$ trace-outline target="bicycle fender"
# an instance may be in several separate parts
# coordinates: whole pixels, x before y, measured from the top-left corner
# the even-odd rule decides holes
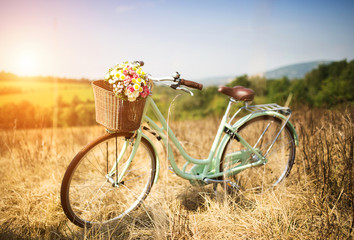
[[[288,118],[278,112],[270,111],[263,111],[261,112],[255,113],[247,115],[243,117],[239,120],[233,125],[233,128],[237,129],[241,126],[246,122],[254,118],[261,116],[268,115],[280,118],[286,121],[287,119]],[[290,130],[293,135],[296,147],[297,146],[299,146],[298,137],[298,135],[293,124],[289,120],[287,123],[288,126]]]
[[[151,139],[147,137],[144,133],[141,133],[144,138],[150,143],[153,148],[155,154],[156,160],[156,171],[154,180],[154,184],[156,184],[159,176],[160,166],[160,161],[158,153],[154,144],[151,140]]]

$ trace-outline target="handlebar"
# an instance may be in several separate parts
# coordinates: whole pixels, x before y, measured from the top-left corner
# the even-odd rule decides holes
[[[193,81],[182,79],[176,79],[172,77],[167,77],[157,78],[150,76],[149,75],[149,79],[152,81],[157,82],[170,82],[165,84],[173,88],[180,86],[178,85],[183,85],[188,87],[200,90],[202,90],[203,86],[204,85]]]
[[[204,85],[196,82],[195,82],[183,79],[180,79],[180,84],[183,85],[187,86],[188,87],[200,90],[202,90],[203,86]]]
[[[202,90],[203,86],[204,85],[193,81],[182,79],[181,80],[180,75],[177,71],[171,79],[171,77],[159,78],[152,78],[154,77],[150,76],[149,77],[150,80],[160,82],[158,81],[163,81],[178,82],[175,84],[176,83],[168,85],[176,90],[180,85],[181,85],[200,90]],[[141,66],[144,66],[144,62],[142,61],[134,61]]]

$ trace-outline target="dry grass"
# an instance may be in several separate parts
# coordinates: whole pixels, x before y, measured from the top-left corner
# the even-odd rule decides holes
[[[85,230],[78,228],[67,220],[61,208],[59,192],[62,178],[66,168],[73,157],[86,143],[103,133],[102,127],[60,129],[56,131],[48,130],[17,130],[0,132],[0,172],[1,176],[0,187],[1,194],[0,203],[0,239],[353,239],[354,194],[353,149],[354,142],[353,129],[353,109],[344,113],[325,111],[314,111],[296,112],[292,120],[295,124],[299,133],[301,146],[297,150],[297,156],[292,172],[286,182],[274,190],[258,195],[239,194],[234,196],[215,195],[210,187],[192,187],[188,181],[179,178],[168,172],[164,154],[161,147],[162,164],[159,181],[153,188],[145,203],[139,210],[134,212],[134,218],[109,226],[103,226],[96,229]],[[218,122],[215,118],[201,121],[178,122],[171,125],[176,134],[193,157],[206,157],[214,136]],[[186,137],[193,129],[192,139]]]

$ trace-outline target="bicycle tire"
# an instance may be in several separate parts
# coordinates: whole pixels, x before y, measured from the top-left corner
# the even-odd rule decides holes
[[[115,163],[123,144],[133,136],[131,133],[115,133],[104,135],[95,140],[82,149],[74,158],[68,167],[64,176],[61,187],[61,204],[64,212],[70,221],[80,227],[91,227],[96,224],[104,224],[122,218],[126,216],[135,209],[139,207],[150,191],[154,181],[156,170],[156,158],[154,150],[149,141],[142,137],[135,156],[129,166],[121,182],[115,186],[110,182],[106,176]],[[112,179],[118,176],[130,154],[133,147],[129,145],[124,155],[112,177]]]
[[[289,126],[287,124],[266,157],[268,160],[266,164],[255,167],[248,168],[241,172],[232,176],[222,175],[221,180],[230,180],[238,186],[238,190],[244,191],[261,192],[276,186],[288,176],[294,163],[296,149],[294,138]],[[261,139],[256,147],[263,155],[265,153],[275,138],[276,134],[284,123],[284,120],[274,116],[268,115],[264,115],[252,119],[243,124],[238,130],[238,132],[253,148],[259,139]],[[229,163],[226,156],[230,153],[237,151],[246,149],[242,144],[235,139],[230,138],[225,146],[220,164],[220,171],[225,171],[238,165],[242,162],[236,162]],[[251,154],[247,160],[249,162],[258,160],[255,156],[255,154]],[[228,185],[230,184],[223,184],[228,191],[232,191],[233,188]],[[262,138],[260,138],[265,129],[266,130]]]

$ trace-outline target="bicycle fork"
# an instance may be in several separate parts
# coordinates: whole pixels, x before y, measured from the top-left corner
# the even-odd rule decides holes
[[[116,139],[115,160],[114,164],[111,170],[108,173],[108,160],[109,156],[108,149],[107,147],[106,157],[107,167],[107,172],[106,177],[107,181],[111,183],[113,187],[118,187],[125,183],[122,180],[128,169],[137,151],[138,146],[140,142],[141,136],[141,135],[136,138],[136,140],[134,144],[133,142],[133,138],[129,139],[126,139],[122,148],[119,152],[119,156],[118,154],[117,137]],[[122,160],[128,149],[129,145],[133,146],[132,147],[132,151],[127,161],[125,162],[121,172],[118,172],[118,165]]]

